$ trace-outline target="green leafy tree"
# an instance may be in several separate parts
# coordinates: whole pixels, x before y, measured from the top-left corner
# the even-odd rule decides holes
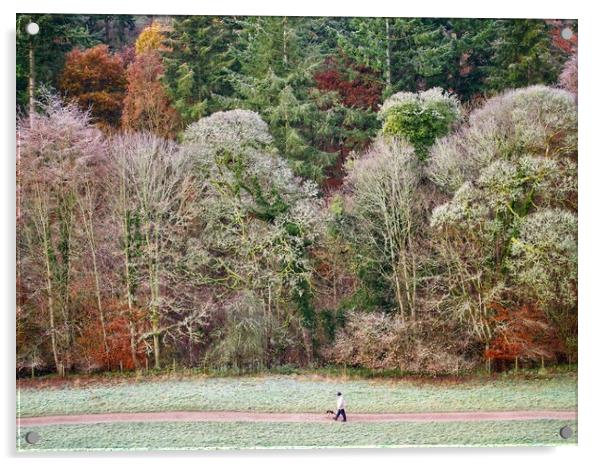
[[[430,148],[438,137],[444,136],[450,130],[453,123],[457,121],[460,115],[460,106],[456,98],[444,92],[440,89],[435,88],[417,94],[407,93],[399,93],[395,94],[385,101],[380,112],[380,116],[383,121],[383,134],[405,139],[413,146],[417,156],[422,160],[426,159]]]

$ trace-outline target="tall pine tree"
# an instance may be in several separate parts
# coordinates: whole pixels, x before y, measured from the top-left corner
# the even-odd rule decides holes
[[[238,21],[238,39],[231,49],[239,68],[231,73],[231,81],[236,93],[231,102],[231,106],[246,108],[259,112],[269,125],[270,131],[281,154],[286,158],[297,175],[319,181],[323,180],[325,168],[333,162],[337,155],[318,149],[318,135],[324,119],[309,91],[314,85],[313,76],[322,60],[319,35],[310,29],[311,18],[270,17],[249,17]]]
[[[494,54],[488,72],[488,84],[495,90],[523,87],[533,84],[549,84],[556,83],[564,61],[569,54],[553,46],[553,39],[551,27],[543,20],[525,19],[519,20],[499,20],[496,25],[496,38],[493,44]]]
[[[196,16],[175,17],[170,30],[166,32],[165,48],[163,59],[165,69],[164,80],[168,93],[185,124],[196,121],[202,116],[207,115],[223,108],[223,97],[231,94],[232,90],[227,78],[227,71],[233,66],[234,61],[230,53],[230,44],[234,37],[234,31],[237,25],[232,17]]]

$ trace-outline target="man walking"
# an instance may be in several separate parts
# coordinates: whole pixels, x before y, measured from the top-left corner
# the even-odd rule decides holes
[[[337,411],[336,416],[332,419],[336,421],[337,421],[340,415],[341,417],[342,415],[342,422],[346,422],[345,403],[345,401],[343,397],[341,392],[337,392],[336,397],[337,395]]]

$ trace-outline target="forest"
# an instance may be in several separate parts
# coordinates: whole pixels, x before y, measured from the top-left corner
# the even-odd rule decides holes
[[[17,14],[16,104],[17,250],[17,375],[192,368],[251,372],[286,367],[339,366],[432,375],[577,363],[577,350],[577,21],[506,19],[153,16]],[[35,36],[24,31],[30,21],[41,27]]]

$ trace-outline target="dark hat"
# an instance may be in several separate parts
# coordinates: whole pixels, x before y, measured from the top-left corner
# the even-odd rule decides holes
[[[337,396],[341,396],[342,395],[341,392],[337,392],[336,395]]]

